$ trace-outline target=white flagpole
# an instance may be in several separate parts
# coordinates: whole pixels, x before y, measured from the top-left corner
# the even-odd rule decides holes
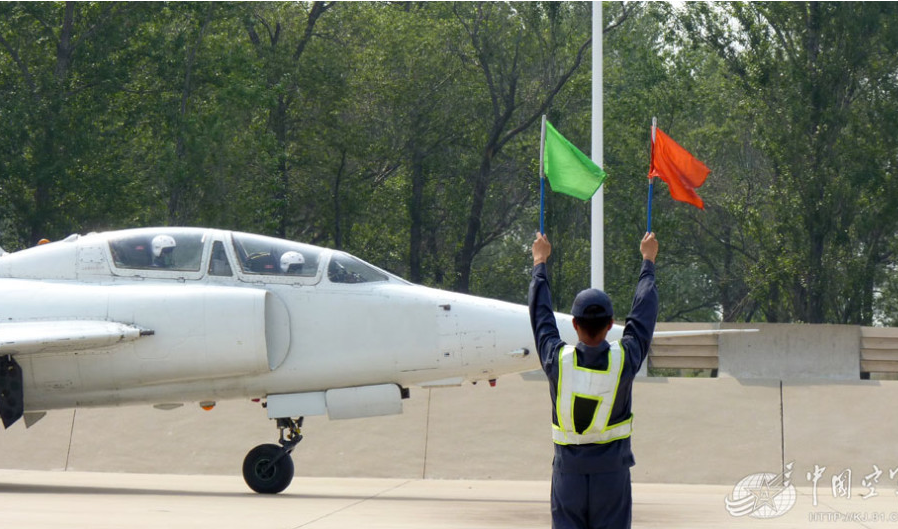
[[[592,159],[599,167],[603,167],[603,13],[601,1],[593,1],[592,37],[592,110],[591,155]],[[591,287],[604,290],[604,228],[603,224],[604,208],[604,186],[602,186],[591,200]]]

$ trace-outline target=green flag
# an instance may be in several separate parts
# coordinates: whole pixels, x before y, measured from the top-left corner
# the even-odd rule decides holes
[[[546,130],[544,160],[544,171],[553,191],[563,193],[584,200],[589,200],[603,183],[607,175],[603,170],[565,138],[547,121]]]

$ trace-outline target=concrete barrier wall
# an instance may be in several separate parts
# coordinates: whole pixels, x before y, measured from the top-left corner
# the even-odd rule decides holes
[[[860,380],[862,349],[866,354],[869,365],[898,369],[898,329],[869,328],[852,325],[835,325],[699,323],[659,323],[656,331],[678,331],[720,329],[753,329],[758,332],[726,333],[718,336],[667,338],[658,340],[659,345],[655,362],[659,367],[678,367],[676,361],[689,363],[689,357],[699,354],[714,356],[709,360],[722,376],[745,379],[804,380]],[[878,336],[867,340],[871,348],[863,349],[862,337],[864,333]],[[695,348],[695,343],[701,343],[703,348]],[[700,367],[685,365],[681,367]]]
[[[632,438],[637,464],[632,473],[637,482],[733,484],[750,473],[779,471],[784,462],[795,461],[798,483],[807,485],[803,475],[816,465],[868,473],[875,463],[882,470],[898,468],[895,441],[898,436],[898,381],[789,382],[731,379],[650,378],[637,381],[634,391],[635,430]],[[304,439],[294,453],[297,475],[454,479],[459,478],[548,480],[551,472],[550,405],[546,382],[526,382],[516,375],[500,378],[495,389],[485,384],[428,390],[412,388],[412,398],[404,402],[404,415],[343,421],[314,417],[305,420]],[[169,411],[138,407],[53,412],[27,431],[21,421],[0,435],[0,468],[239,475],[244,454],[256,444],[276,442],[276,428],[259,405],[248,402],[223,402],[210,412],[193,405]]]
[[[723,334],[719,338],[719,376],[788,380],[813,379],[844,380],[860,380],[860,362],[861,330],[860,326],[844,325],[746,324],[722,324],[721,329],[744,328],[758,328],[760,332]]]

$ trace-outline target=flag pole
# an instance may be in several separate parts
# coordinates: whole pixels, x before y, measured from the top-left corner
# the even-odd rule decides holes
[[[545,211],[545,183],[544,160],[545,148],[546,126],[546,116],[543,114],[541,121],[540,157],[539,167],[540,187],[540,201],[539,224],[539,233],[545,235],[544,221]]]
[[[656,137],[657,117],[652,117],[651,142],[652,140],[651,147],[649,177],[647,224],[647,233],[651,233],[652,215],[652,208],[653,188],[654,178],[651,174],[653,168],[652,165],[654,161],[654,150]]]

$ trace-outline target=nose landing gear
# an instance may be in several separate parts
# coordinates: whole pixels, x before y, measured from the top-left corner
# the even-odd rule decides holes
[[[248,453],[243,462],[243,475],[246,483],[255,492],[265,494],[276,494],[286,489],[292,481],[294,474],[294,466],[291,456],[293,450],[303,437],[300,432],[304,418],[300,416],[298,419],[286,418],[277,418],[277,426],[280,431],[279,445],[271,444],[265,444],[257,446]]]

